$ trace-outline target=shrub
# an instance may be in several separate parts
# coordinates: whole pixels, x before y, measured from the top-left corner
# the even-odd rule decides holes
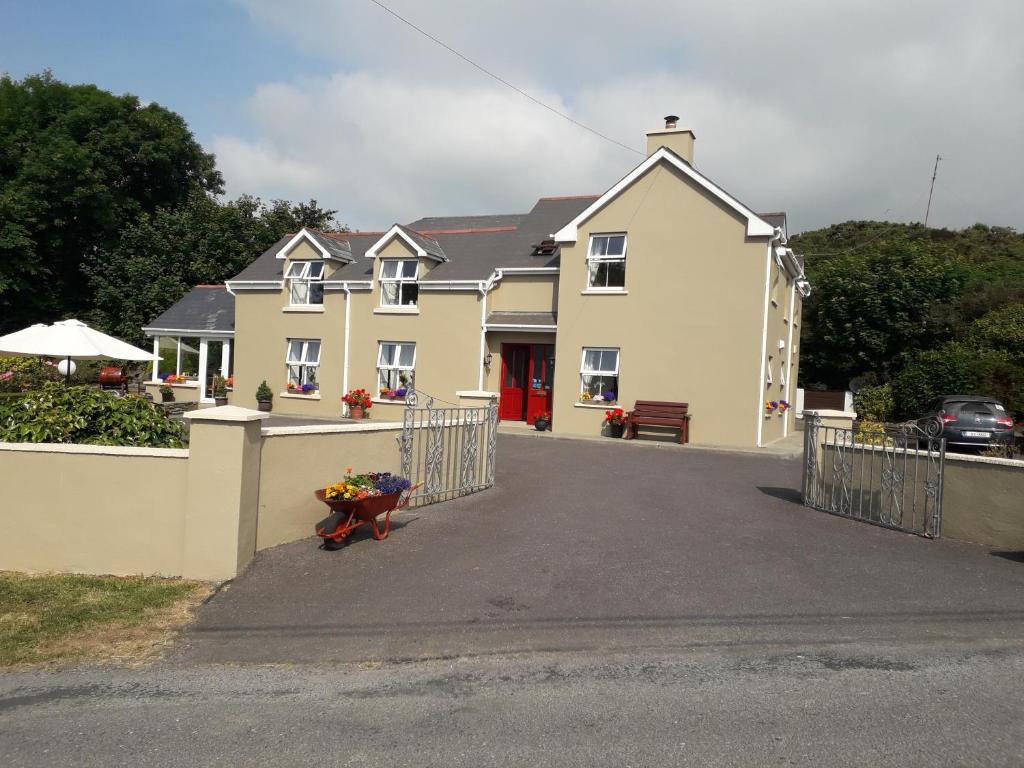
[[[63,375],[59,373],[55,364],[38,357],[0,357],[0,392],[18,392],[27,391],[35,388],[47,381],[56,381],[63,380]]]
[[[214,398],[224,398],[228,397],[227,388],[226,380],[222,377],[218,376],[214,378],[213,389]]]
[[[864,387],[854,395],[854,408],[859,420],[866,421],[885,422],[891,420],[894,410],[893,394],[891,385],[887,383],[881,385]]]
[[[114,393],[86,387],[67,387],[61,382],[49,382],[15,402],[0,407],[0,442],[66,443],[183,448],[183,426],[173,420],[162,410],[146,399],[131,396],[121,397]]]
[[[257,401],[271,401],[273,398],[273,393],[265,380],[263,380],[257,389],[256,396]]]

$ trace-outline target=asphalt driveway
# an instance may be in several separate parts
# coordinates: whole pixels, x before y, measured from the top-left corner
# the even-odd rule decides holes
[[[658,445],[570,441],[543,436],[500,436],[497,483],[490,491],[400,515],[387,542],[360,537],[340,552],[325,552],[311,539],[261,552],[247,571],[203,608],[197,626],[177,645],[172,659],[183,662],[332,662],[431,659],[529,652],[611,652],[813,647],[847,643],[938,649],[1018,647],[1024,635],[1024,561],[977,546],[919,538],[811,511],[798,503],[800,461],[759,455],[719,453]]]

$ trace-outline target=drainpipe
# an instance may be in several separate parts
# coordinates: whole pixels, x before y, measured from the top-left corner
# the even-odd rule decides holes
[[[787,340],[786,364],[786,378],[785,399],[790,406],[783,415],[784,421],[783,438],[788,435],[788,426],[790,422],[790,418],[789,413],[792,408],[792,403],[790,396],[792,385],[792,378],[796,375],[792,368],[792,352],[793,346],[792,342],[793,334],[796,279],[794,278],[791,285],[789,301],[788,316],[789,318]]]
[[[764,392],[769,306],[771,270],[773,258],[773,245],[782,238],[782,231],[780,227],[775,227],[773,236],[769,239],[766,256],[763,307],[762,340],[760,351],[760,373],[758,381],[757,416],[756,447],[763,447]]]
[[[350,321],[351,313],[350,309],[351,295],[351,289],[346,281],[342,286],[345,296],[345,312],[343,350],[343,394],[347,394],[348,390],[349,372],[349,355]],[[343,406],[345,415],[348,415],[348,405]]]
[[[480,282],[477,287],[481,294],[481,327],[479,353],[478,386],[476,391],[483,391],[484,381],[484,362],[487,350],[486,344],[487,295],[493,288],[495,283],[501,279],[503,273],[498,268],[488,279],[486,282]]]

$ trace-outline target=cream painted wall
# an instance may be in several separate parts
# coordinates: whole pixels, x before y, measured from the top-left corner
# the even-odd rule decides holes
[[[400,460],[397,439],[400,434],[400,425],[380,425],[380,431],[347,432],[330,434],[289,434],[267,435],[263,439],[259,489],[259,517],[255,548],[259,550],[314,535],[314,524],[329,514],[329,509],[312,495],[315,490],[341,480],[350,465],[355,471],[400,471]]]
[[[195,386],[187,385],[179,385],[171,384],[174,391],[174,401],[179,402],[198,402],[200,389],[197,383]],[[146,393],[152,395],[154,402],[161,402],[161,395],[159,391],[162,382],[147,382],[145,384],[145,389]]]
[[[557,310],[558,280],[556,274],[544,275],[504,275],[490,293],[488,299],[488,311],[545,312],[553,312]]]
[[[153,450],[154,455],[143,455],[141,450],[78,446],[29,446],[22,450],[9,443],[0,450],[0,484],[5,496],[0,514],[0,570],[69,572],[122,575],[136,574],[178,576],[182,574],[188,461],[188,450]]]
[[[579,371],[583,347],[620,347],[619,402],[627,408],[640,398],[689,402],[691,411],[691,441],[703,444],[753,446],[761,407],[760,374],[767,238],[747,239],[744,220],[669,166],[657,165],[580,227],[577,243],[562,245],[553,431],[558,433],[598,435],[605,407],[578,407]],[[586,295],[586,260],[590,233],[627,232],[626,294]]]

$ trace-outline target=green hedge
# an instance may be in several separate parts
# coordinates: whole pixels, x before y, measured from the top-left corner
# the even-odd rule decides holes
[[[112,392],[86,387],[68,387],[59,382],[50,382],[18,399],[0,400],[0,442],[60,443],[179,448],[184,446],[184,430],[182,425],[168,417],[162,410],[146,399],[133,396],[121,397]]]

